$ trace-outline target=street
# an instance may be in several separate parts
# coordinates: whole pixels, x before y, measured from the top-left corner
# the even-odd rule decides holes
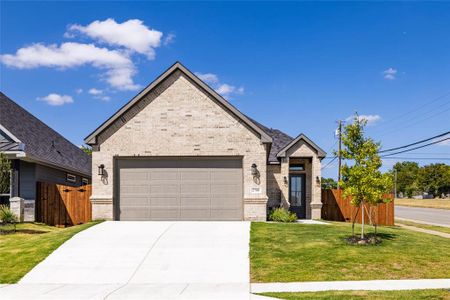
[[[431,224],[443,226],[450,227],[450,210],[439,209],[429,208],[422,208],[401,206],[395,205],[395,217],[398,218],[405,219],[413,221],[424,222]]]

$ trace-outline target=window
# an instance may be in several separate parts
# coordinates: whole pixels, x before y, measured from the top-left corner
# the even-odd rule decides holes
[[[81,181],[82,181],[82,185],[88,185],[89,184],[89,180],[88,179],[83,177]]]
[[[304,164],[292,164],[289,166],[289,170],[292,171],[304,171],[305,169]]]
[[[69,182],[76,182],[76,175],[71,174],[67,173],[66,176],[66,181]]]

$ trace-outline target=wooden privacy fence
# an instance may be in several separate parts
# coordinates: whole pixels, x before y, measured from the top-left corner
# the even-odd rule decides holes
[[[92,217],[92,208],[89,198],[92,192],[91,185],[86,185],[78,187],[74,187],[51,183],[39,182],[37,184],[36,213],[36,221],[55,226],[70,226],[85,223],[90,221]]]
[[[353,218],[356,218],[356,223],[361,223],[361,210],[351,204],[349,198],[343,200],[342,190],[333,189],[331,190],[322,190],[322,218],[326,220],[335,221],[353,222]],[[389,203],[385,203],[370,207],[367,203],[364,216],[365,218],[365,223],[369,224],[369,219],[368,210],[371,210],[372,221],[378,225],[387,225],[389,226],[394,225],[394,200]],[[386,195],[386,197],[392,197],[392,195]],[[356,217],[354,216],[358,210]]]

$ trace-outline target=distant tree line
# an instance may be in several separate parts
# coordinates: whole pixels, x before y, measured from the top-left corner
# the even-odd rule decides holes
[[[397,162],[394,166],[392,171],[393,173],[397,172],[397,195],[401,194],[410,198],[415,195],[419,195],[425,192],[436,197],[446,196],[446,195],[450,194],[450,166],[446,164],[442,163],[431,164],[420,167],[416,162],[405,161],[403,162]]]

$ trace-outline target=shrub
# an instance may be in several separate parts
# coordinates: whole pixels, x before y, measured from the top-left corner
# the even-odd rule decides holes
[[[3,225],[13,224],[14,226],[14,232],[15,230],[15,226],[16,222],[18,222],[17,216],[12,212],[8,206],[4,205],[0,205],[0,221],[1,221]]]
[[[277,222],[295,222],[297,219],[297,217],[295,213],[291,212],[284,208],[277,208],[273,210],[272,210],[269,215],[269,220]]]

